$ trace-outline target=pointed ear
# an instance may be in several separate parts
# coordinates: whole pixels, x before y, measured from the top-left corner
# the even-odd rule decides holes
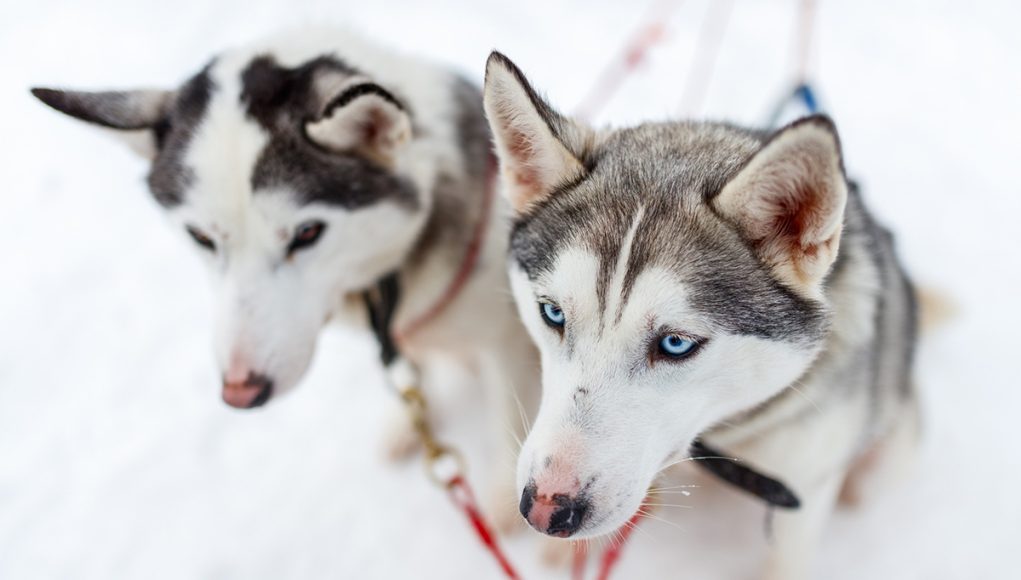
[[[152,159],[157,151],[156,134],[155,129],[164,123],[174,95],[172,91],[148,90],[89,92],[60,90],[34,87],[31,91],[35,97],[54,109],[75,118],[112,130],[135,151],[147,158]]]
[[[412,138],[412,124],[404,105],[391,93],[379,85],[372,82],[356,82],[345,87],[334,97],[328,101],[320,117],[305,124],[306,134],[311,141],[326,149],[341,153],[355,152],[369,157],[386,166],[391,166],[400,150]]]
[[[505,186],[504,190],[516,212],[521,213],[546,198],[560,185],[578,179],[587,171],[580,159],[591,144],[594,134],[592,130],[564,117],[554,110],[536,93],[520,70],[506,56],[494,51],[487,61],[484,92],[484,107],[492,132]]]
[[[837,255],[847,195],[847,186],[842,164],[839,140],[834,125],[828,117],[816,115],[802,119],[778,131],[725,186],[713,202],[718,212],[736,225],[753,245],[761,260],[770,266],[781,281],[806,296],[817,298],[821,295],[821,284]]]

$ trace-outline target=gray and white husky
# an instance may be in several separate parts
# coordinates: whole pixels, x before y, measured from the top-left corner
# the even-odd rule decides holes
[[[308,368],[321,327],[334,317],[365,324],[360,302],[351,299],[394,272],[403,291],[393,322],[405,357],[427,368],[437,358],[457,360],[506,398],[510,387],[538,388],[537,355],[515,313],[503,267],[507,235],[502,203],[485,203],[495,165],[479,89],[442,67],[384,50],[348,32],[306,30],[221,54],[177,89],[94,92],[36,89],[33,94],[55,109],[118,134],[151,160],[148,187],[176,229],[197,248],[210,269],[217,292],[216,353],[222,373],[222,399],[235,408],[255,407],[295,386]],[[481,243],[470,277],[443,310],[410,333],[407,327],[444,299],[453,279],[464,267],[467,248]],[[518,424],[516,407],[509,403],[507,413]]]
[[[801,498],[800,510],[777,514],[767,577],[788,579],[802,577],[825,519],[842,491],[851,496],[882,458],[910,449],[916,430],[916,409],[910,374],[915,328],[913,290],[895,258],[890,235],[865,210],[859,193],[846,179],[834,123],[821,115],[805,118],[774,132],[757,132],[721,123],[662,122],[615,130],[596,130],[551,108],[506,57],[494,52],[487,64],[484,103],[497,147],[506,194],[516,212],[510,240],[510,282],[524,322],[541,353],[543,390],[538,416],[519,457],[517,481],[521,513],[535,529],[552,536],[582,538],[613,532],[635,514],[660,470],[688,454],[695,437],[729,450],[787,482]]]

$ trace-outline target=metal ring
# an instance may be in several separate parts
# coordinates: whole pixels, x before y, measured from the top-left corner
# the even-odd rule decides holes
[[[467,469],[466,461],[461,453],[456,450],[443,446],[437,446],[434,451],[425,457],[425,466],[428,477],[436,484],[440,486],[445,487],[449,485],[451,481],[458,477],[462,477],[466,475]],[[446,474],[442,473],[442,468],[448,458],[453,460],[453,472]]]

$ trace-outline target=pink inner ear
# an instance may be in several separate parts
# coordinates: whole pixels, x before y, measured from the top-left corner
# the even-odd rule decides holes
[[[822,240],[825,216],[829,210],[825,193],[818,192],[810,181],[802,180],[792,184],[793,190],[789,195],[780,195],[773,204],[774,216],[769,225],[770,234],[764,239],[758,240],[759,245],[769,244],[775,249],[782,249],[783,253],[794,259],[794,264],[800,273],[803,258],[816,258],[822,250],[827,250],[839,238],[835,235]]]
[[[514,164],[512,168],[512,175],[517,186],[531,194],[537,193],[542,186],[541,179],[538,170],[531,165],[528,161],[534,151],[531,141],[526,133],[510,128],[506,136],[508,152],[514,160]]]
[[[818,226],[818,213],[822,209],[818,198],[808,184],[802,182],[795,184],[796,190],[793,195],[781,197],[776,204],[776,215],[773,220],[772,228],[775,235],[792,240],[801,240],[813,226]]]
[[[366,119],[360,124],[361,136],[360,142],[372,145],[381,145],[380,140],[382,135],[385,135],[387,127],[390,122],[385,112],[377,107],[372,107],[369,111]]]

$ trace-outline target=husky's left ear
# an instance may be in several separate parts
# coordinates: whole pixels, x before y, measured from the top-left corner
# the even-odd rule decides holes
[[[374,82],[360,82],[346,87],[325,106],[319,118],[306,123],[305,130],[309,139],[327,149],[342,153],[356,152],[371,158],[387,166],[391,166],[403,145],[410,141],[412,134],[411,120],[403,104],[390,92]]]
[[[31,93],[42,102],[54,109],[75,118],[106,129],[128,144],[133,150],[148,159],[155,157],[157,150],[157,131],[166,121],[168,109],[176,95],[173,91],[155,90],[100,91],[96,92],[52,89],[48,88],[32,88]]]
[[[532,205],[548,197],[558,186],[580,178],[586,170],[581,158],[593,139],[594,131],[561,115],[548,105],[533,89],[521,71],[506,56],[494,51],[487,61],[484,92],[484,108],[492,130],[505,185],[503,189],[517,213],[522,213]]]
[[[842,164],[839,140],[834,125],[828,117],[817,115],[799,120],[779,130],[724,187],[713,203],[721,215],[735,223],[754,247],[761,260],[771,267],[778,279],[806,296],[817,298],[821,295],[822,282],[837,255],[847,196],[847,186]]]

